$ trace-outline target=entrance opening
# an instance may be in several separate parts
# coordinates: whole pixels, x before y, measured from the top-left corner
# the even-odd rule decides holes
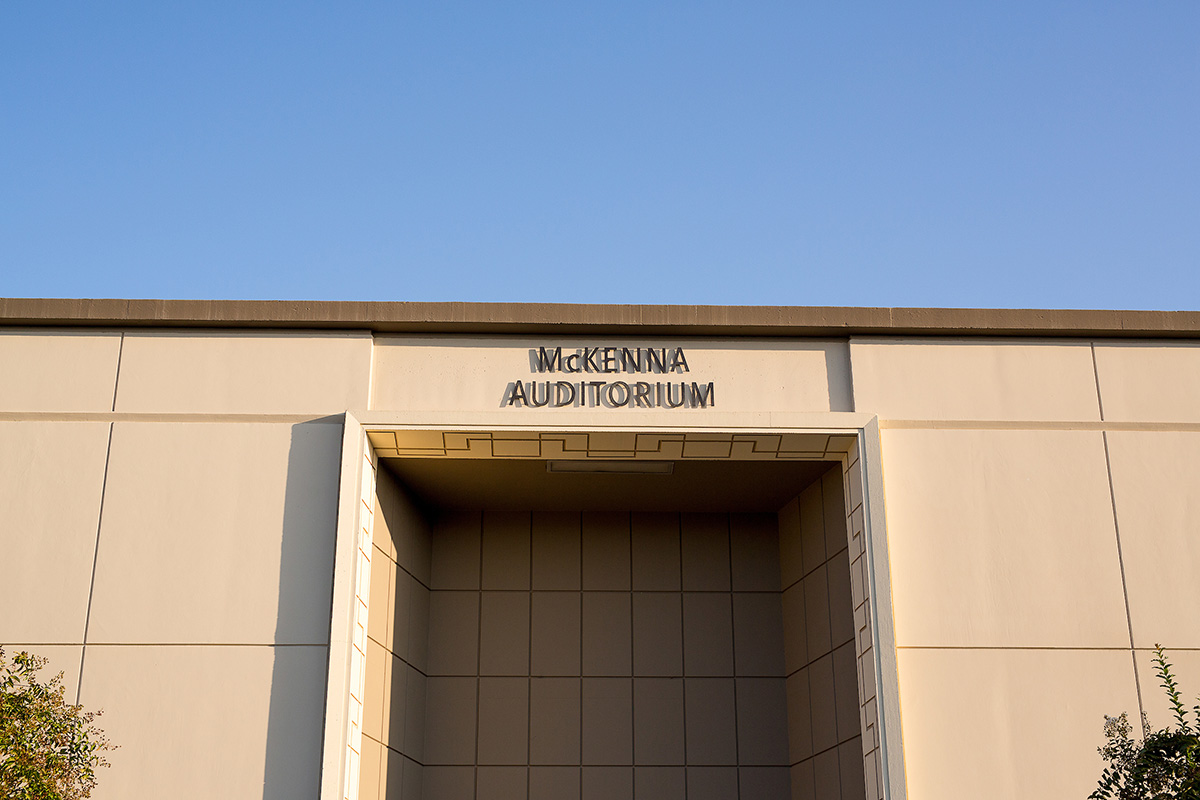
[[[630,474],[549,471],[542,460],[396,458],[379,460],[359,797],[413,800],[626,800],[864,798],[863,755],[842,465],[823,461],[753,462],[678,461],[668,470]]]

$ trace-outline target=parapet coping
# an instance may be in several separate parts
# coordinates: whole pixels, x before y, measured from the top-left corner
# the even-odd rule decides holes
[[[246,329],[332,329],[408,333],[613,335],[617,334],[734,337],[959,336],[1031,336],[1105,338],[1200,338],[1200,311],[1181,311],[753,306],[341,301],[308,301],[0,298],[0,326],[219,328]]]

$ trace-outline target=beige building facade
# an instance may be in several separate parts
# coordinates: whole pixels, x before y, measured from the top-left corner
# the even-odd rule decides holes
[[[98,709],[117,750],[95,796],[446,800],[922,799],[1084,797],[1096,785],[1103,716],[1124,711],[1168,719],[1149,661],[1154,643],[1166,645],[1189,694],[1199,688],[1200,313],[462,304],[0,300],[0,645],[45,655],[66,677],[68,699]]]

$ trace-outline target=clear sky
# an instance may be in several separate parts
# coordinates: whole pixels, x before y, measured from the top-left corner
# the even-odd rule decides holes
[[[602,2],[127,2],[0,3],[0,296],[455,300],[909,306],[1200,308],[1200,3],[1195,0],[852,3],[613,0]]]

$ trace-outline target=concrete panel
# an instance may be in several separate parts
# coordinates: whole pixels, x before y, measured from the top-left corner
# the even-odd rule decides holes
[[[82,643],[83,639],[105,468],[109,424],[105,423],[68,423],[0,422],[0,503],[3,519],[0,529],[0,642]]]
[[[780,549],[778,535],[778,520],[776,514],[733,514],[729,519],[731,570],[732,585],[733,591],[779,591],[781,587]]]
[[[799,497],[793,499],[777,512],[778,523],[781,575],[781,586],[786,590],[802,577],[804,570],[804,563],[802,551],[802,539],[799,509]]]
[[[791,796],[791,786],[788,766],[769,766],[767,767],[742,767],[738,770],[739,776],[740,796],[762,800],[789,800]],[[849,800],[855,796],[845,792],[841,795]]]
[[[682,767],[640,766],[635,769],[635,798],[654,798],[654,800],[683,800],[686,796],[686,769]]]
[[[397,609],[404,611],[408,604],[408,575],[398,570],[394,562],[378,547],[373,547],[370,569],[369,590],[368,621],[367,628],[369,637],[390,651],[395,649],[395,631],[391,614]],[[407,615],[400,624],[404,642],[407,638]],[[396,596],[402,595],[403,599]]]
[[[504,678],[481,678],[479,683],[478,738],[476,758],[479,764],[504,765],[527,765],[529,734],[528,728],[530,701],[528,678]]]
[[[816,795],[814,769],[814,760],[808,760],[791,768],[792,800],[816,800]]]
[[[610,512],[585,512],[582,516],[582,586],[584,590],[629,590],[631,577],[630,558],[630,519],[628,513]]]
[[[663,591],[679,591],[681,584],[680,515],[668,513],[636,513],[631,516],[632,548],[632,584],[634,590]]]
[[[391,700],[394,679],[396,684],[398,705],[403,706],[405,688],[403,681],[404,677],[403,673],[394,677],[391,673],[393,657],[378,643],[372,639],[367,639],[365,688],[363,698],[362,728],[364,735],[386,743],[389,725],[385,725],[386,712],[390,711],[393,707]]]
[[[183,800],[219,797],[250,800],[316,798],[318,792],[326,655],[325,647],[212,647],[88,646],[81,701],[89,708],[103,708],[102,726],[120,749],[108,754],[113,767],[102,774],[94,798],[169,797]]]
[[[324,643],[329,635],[330,589],[342,428],[339,424],[211,424],[117,423],[114,429],[88,641],[120,643]]]
[[[533,513],[531,522],[532,558],[532,589],[537,590],[579,590],[581,585],[581,518],[579,513],[571,512],[538,511]]]
[[[48,663],[36,673],[38,681],[44,684],[48,682],[58,674],[62,673],[62,685],[64,689],[64,701],[73,704],[77,702],[77,693],[82,650],[82,645],[51,645],[37,644],[31,645],[6,643],[0,646],[4,649],[5,660],[10,661],[17,653],[24,652],[48,659]],[[103,719],[98,725],[103,728]]]
[[[366,407],[370,380],[372,339],[368,333],[301,334],[294,332],[227,333],[140,331],[125,334],[116,409],[123,412],[228,413],[337,413]]]
[[[789,763],[789,752],[786,685],[784,678],[736,678],[738,758],[740,765],[785,766]]]
[[[476,800],[528,800],[528,769],[523,766],[482,766],[478,768],[476,780],[477,785]]]
[[[384,683],[379,692],[383,699],[379,709],[373,709],[370,687],[373,679],[372,671],[379,668],[370,662],[371,654],[368,650],[367,677],[367,687],[364,699],[363,718],[364,735],[372,736],[372,714],[378,715],[381,727],[380,741],[392,748],[413,755],[405,747],[405,728],[410,717],[415,712],[409,708],[410,693],[408,683],[410,676],[417,674],[408,664],[388,652],[384,654]]]
[[[824,502],[821,484],[814,483],[802,491],[798,498],[798,506],[800,521],[800,538],[801,564],[800,575],[808,573],[827,560],[826,545]]]
[[[726,593],[705,593],[683,593],[683,666],[685,675],[722,677],[734,675],[734,620],[732,610],[731,596]]]
[[[633,768],[627,767],[597,766],[599,767],[583,767],[582,772],[582,800],[633,800]]]
[[[736,674],[740,676],[783,676],[785,672],[783,641],[783,627],[781,598],[778,593],[733,593],[733,612]]]
[[[805,667],[787,678],[786,682],[788,733],[790,761],[794,764],[812,756],[812,715],[808,671]]]
[[[826,340],[764,340],[646,339],[540,338],[380,335],[376,337],[373,409],[404,411],[447,410],[496,413],[510,381],[558,380],[695,381],[703,385],[714,380],[715,408],[732,411],[770,411],[782,408],[814,412],[852,410],[846,341]],[[667,373],[536,373],[530,353],[544,346],[562,346],[564,356],[582,347],[683,347],[689,371]],[[585,406],[556,408],[505,408],[529,418],[539,415],[550,418],[587,413]],[[657,411],[624,408],[620,414],[649,415]]]
[[[527,676],[529,672],[530,634],[530,596],[528,592],[484,591],[480,602],[479,671],[481,675]]]
[[[1108,437],[1115,499],[1135,646],[1148,649],[1156,643],[1176,647],[1200,648],[1200,621],[1195,613],[1196,587],[1200,585],[1200,537],[1196,532],[1200,513],[1200,432],[1109,432]]]
[[[540,765],[578,765],[581,759],[581,680],[577,678],[531,678],[530,683],[529,722],[529,763]]]
[[[413,500],[409,491],[381,462],[376,484],[377,497],[374,521],[373,542],[406,571],[429,586],[431,579],[431,539],[428,522]]]
[[[528,590],[530,586],[531,557],[530,550],[530,536],[531,524],[530,513],[526,511],[490,510],[483,513],[481,556],[482,560],[481,573],[482,588],[486,590]]]
[[[812,760],[815,789],[815,796],[823,800],[827,798],[841,798],[840,766],[837,748],[818,753]]]
[[[739,797],[737,768],[728,766],[718,767],[703,767],[696,766],[687,768],[687,800],[726,800]],[[760,795],[744,792],[741,796],[758,798]]]
[[[384,747],[377,741],[365,735],[361,741],[361,754],[360,759],[358,800],[378,800],[382,797],[381,790],[385,783],[384,772]]]
[[[535,766],[529,769],[529,800],[579,800],[581,789],[581,770],[577,767],[548,766],[540,767]]]
[[[1051,431],[884,430],[882,440],[893,600],[897,646],[1039,646],[1128,647],[1128,634],[1102,438],[1099,432]]]
[[[435,591],[431,593],[428,675],[455,675],[463,676],[479,674],[479,652],[480,596],[479,592],[453,591]]]
[[[731,765],[737,763],[738,757],[734,680],[730,678],[688,678],[685,682],[686,760],[689,765]]]
[[[685,764],[684,685],[683,679],[655,678],[635,678],[634,683],[634,764],[665,765]]]
[[[1106,420],[1152,422],[1200,422],[1200,348],[1194,343],[1128,342],[1124,343],[1097,343],[1095,347],[1096,368]]]
[[[633,724],[632,717],[632,680],[621,678],[583,678],[582,683],[582,762],[586,764],[607,765],[632,765]]]
[[[938,339],[880,340],[854,339],[850,346],[856,410],[877,414],[882,419],[952,420],[961,419],[1009,420],[1099,420],[1099,411],[1091,352],[1089,342],[987,340],[953,341]]]
[[[474,798],[475,768],[467,766],[426,766],[422,771],[423,794],[420,796],[425,800],[461,800]],[[407,764],[404,771],[407,775]]]
[[[898,653],[904,748],[909,797],[925,800],[959,800],[968,786],[970,795],[981,800],[1058,800],[1069,797],[1083,797],[1095,789],[1103,764],[1095,749],[1103,742],[1103,716],[1129,709],[1136,720],[1137,700],[1129,651],[1029,650],[902,650]]]
[[[73,412],[106,412],[112,410],[121,334],[115,332],[19,331],[7,330],[0,335],[0,411]]]
[[[632,598],[633,662],[634,674],[640,676],[681,676],[683,667],[683,628],[681,594],[669,592],[634,592]]]
[[[472,510],[447,510],[441,514],[432,537],[431,570],[430,588],[437,590],[446,589],[479,589],[481,573],[481,512]]]
[[[532,675],[580,676],[581,672],[581,594],[577,592],[534,592],[531,601],[530,666]]]
[[[397,752],[388,750],[384,754],[385,763],[383,773],[386,782],[381,787],[381,797],[391,800],[406,800],[410,798],[422,799],[423,767],[418,763]]]
[[[782,593],[782,605],[784,632],[784,653],[786,674],[791,674],[809,662],[805,618],[806,616],[803,585],[796,585]]]
[[[866,796],[863,749],[861,737],[856,737],[839,745],[838,754],[842,797],[848,800],[857,800]],[[877,789],[873,784],[872,789]]]
[[[681,515],[680,527],[681,531],[682,586],[685,591],[728,591],[730,587],[730,527],[729,516],[725,514],[710,514],[686,513]]]
[[[477,679],[464,677],[429,677],[426,683],[426,721],[424,747],[424,760],[427,765],[469,765],[474,763],[475,755],[477,713]],[[425,780],[431,780],[428,773]]]
[[[807,668],[808,684],[807,700],[808,704],[812,751],[817,754],[838,744],[836,702],[836,687],[832,654],[816,660]],[[793,696],[804,696],[802,687],[794,687]]]
[[[583,675],[632,675],[632,625],[631,594],[608,592],[583,592],[582,597],[582,669]]]

